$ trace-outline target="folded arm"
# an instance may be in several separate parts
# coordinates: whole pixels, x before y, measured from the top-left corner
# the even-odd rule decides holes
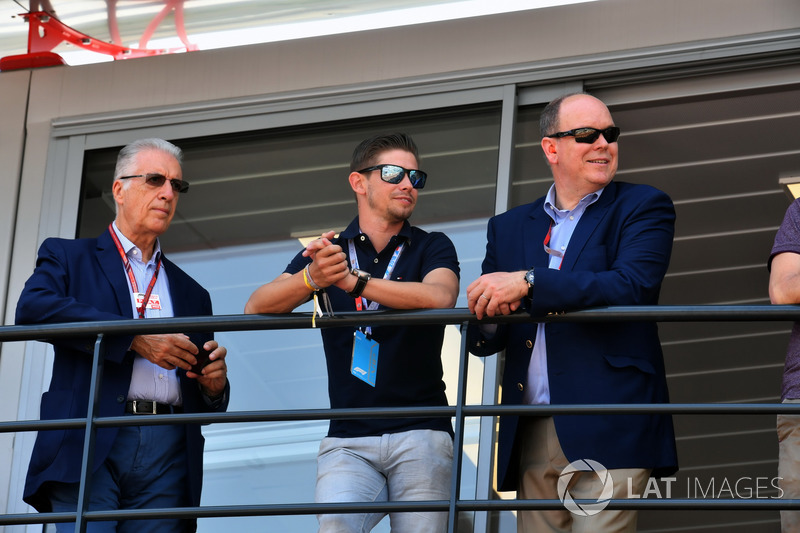
[[[459,288],[458,276],[448,268],[441,267],[433,270],[423,277],[421,282],[394,281],[377,278],[371,278],[361,295],[368,300],[377,302],[385,307],[397,309],[451,308],[455,305]],[[356,275],[349,274],[335,285],[346,291],[352,291],[356,283]]]
[[[309,300],[313,292],[313,285],[323,288],[327,288],[349,275],[349,271],[346,256],[340,245],[331,243],[333,232],[329,232],[309,244],[303,255],[312,258],[306,269],[292,274],[284,272],[272,281],[258,288],[250,297],[245,307],[245,313],[249,314],[264,313],[287,313]]]

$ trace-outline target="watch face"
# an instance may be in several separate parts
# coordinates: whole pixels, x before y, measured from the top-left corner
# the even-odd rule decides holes
[[[525,275],[525,280],[531,285],[535,284],[534,283],[534,273],[533,269],[530,269]]]

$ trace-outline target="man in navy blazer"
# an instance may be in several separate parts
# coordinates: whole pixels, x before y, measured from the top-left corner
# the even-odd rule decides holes
[[[179,195],[189,187],[182,179],[180,148],[160,139],[142,139],[123,148],[118,157],[112,189],[117,211],[115,220],[98,239],[46,239],[40,247],[35,270],[26,283],[17,306],[16,324],[28,324],[115,320],[137,318],[213,315],[209,293],[162,254],[158,237],[166,231],[174,214]],[[225,411],[229,394],[225,347],[219,346],[210,333],[149,335],[123,335],[107,337],[98,416]],[[200,505],[204,438],[197,423],[103,428],[97,430],[92,470],[90,510],[178,507]],[[41,512],[75,511],[84,438],[83,429],[40,431],[34,446],[24,490],[24,500]],[[94,336],[53,340],[55,354],[51,384],[41,401],[41,419],[81,418],[87,416]],[[131,520],[116,522],[89,522],[89,531],[114,531],[183,532],[196,530],[195,520]],[[196,373],[191,371],[202,349],[210,353],[207,365]],[[74,531],[74,523],[57,524],[58,531]]]
[[[555,180],[546,197],[490,219],[482,275],[467,288],[469,309],[479,318],[508,314],[522,307],[534,317],[598,306],[656,305],[671,253],[675,215],[672,202],[666,194],[652,187],[612,181],[617,168],[619,131],[603,102],[586,94],[568,94],[553,101],[544,109],[540,123],[543,150]],[[566,509],[518,512],[518,532],[567,531],[584,527],[581,531],[636,531],[636,511],[603,510],[602,500],[641,495],[650,476],[667,476],[678,469],[672,417],[663,415],[586,415],[545,417],[501,416],[499,434],[498,489],[517,490],[520,499],[562,499]],[[502,394],[502,404],[603,404],[668,402],[664,363],[656,324],[648,321],[590,323],[572,322],[476,325],[469,328],[469,351],[482,357],[506,349]],[[598,500],[598,504],[588,508],[576,505],[578,499]]]

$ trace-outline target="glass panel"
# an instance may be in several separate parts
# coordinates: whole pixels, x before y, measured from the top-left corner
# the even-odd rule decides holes
[[[343,229],[354,215],[354,197],[346,182],[352,151],[361,140],[379,132],[397,130],[411,134],[420,148],[420,167],[430,175],[412,219],[415,224],[490,216],[493,206],[499,132],[499,104],[413,114],[328,124],[319,126],[250,132],[234,135],[171,140],[184,150],[184,177],[192,186],[182,197],[170,230],[161,240],[166,250],[173,252],[277,241],[301,235],[313,235],[325,229]],[[114,215],[113,200],[110,195],[114,163],[119,147],[86,152],[84,171],[84,186],[78,236],[93,236],[102,232]]]
[[[523,106],[518,109],[517,120],[515,127],[515,144],[513,157],[512,180],[509,208],[525,204],[533,201],[546,194],[553,180],[551,172],[543,155],[540,143],[541,139],[539,132],[539,117],[545,105],[536,105],[534,106]]]
[[[355,199],[347,181],[351,152],[360,141],[377,132],[398,130],[410,133],[420,147],[420,167],[430,174],[411,221],[429,231],[444,231],[453,241],[459,254],[462,284],[457,307],[466,307],[465,287],[478,276],[485,249],[486,221],[493,211],[498,157],[500,105],[493,104],[303,127],[173,141],[185,150],[184,178],[192,184],[188,193],[182,195],[173,225],[161,241],[167,255],[210,291],[216,315],[240,314],[252,290],[278,276],[301,247],[296,237],[316,234],[329,229],[343,229],[355,215]],[[253,424],[217,424],[203,428],[207,438],[203,505],[311,502],[314,498],[317,448],[327,429],[327,421]],[[290,330],[218,333],[217,339],[228,348],[229,376],[232,386],[230,411],[328,408],[326,367],[318,330]],[[114,216],[110,188],[118,146],[86,153],[79,236],[93,236],[102,232]],[[223,523],[242,529],[265,529],[290,532],[315,530],[317,520],[312,516],[200,520],[198,531],[218,531]],[[457,326],[448,326],[443,353],[448,400],[454,404],[460,355],[460,335]],[[467,422],[461,497],[474,497],[479,419]],[[470,356],[468,403],[481,403],[483,361]],[[375,531],[389,531],[386,519]],[[311,303],[297,309],[310,312]]]

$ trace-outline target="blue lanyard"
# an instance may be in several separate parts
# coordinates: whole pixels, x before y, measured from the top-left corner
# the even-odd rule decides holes
[[[405,243],[401,243],[395,250],[390,260],[386,270],[383,276],[383,279],[390,279],[399,257],[402,252]],[[367,300],[362,296],[356,299],[356,307],[358,311],[367,310],[374,311],[380,306],[375,300],[367,305]],[[356,250],[353,239],[349,239],[348,242],[350,257],[351,267],[357,269],[359,268]]]

